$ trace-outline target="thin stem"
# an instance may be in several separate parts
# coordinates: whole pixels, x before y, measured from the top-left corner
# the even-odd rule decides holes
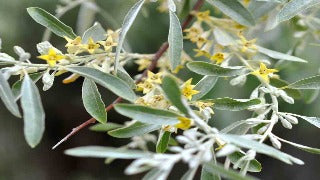
[[[144,71],[142,76],[138,79],[137,79],[136,83],[138,83],[142,81],[144,77],[146,77],[148,71],[152,71],[156,68],[158,60],[161,58],[168,48],[169,46],[168,42],[166,42],[162,44],[162,45],[159,49],[155,54],[149,67]],[[55,145],[52,149],[54,149],[69,138],[78,132],[82,129],[88,126],[89,124],[94,123],[97,121],[93,118],[92,118],[88,120],[75,128],[64,138]],[[188,25],[192,22],[193,16],[194,15],[189,14],[185,20],[182,25],[182,30],[188,27]],[[122,97],[118,97],[113,103],[106,107],[106,111],[108,112],[108,111],[112,110],[114,105],[122,101]],[[194,6],[193,9],[193,11],[197,11],[200,9],[204,2],[204,0],[198,0]]]

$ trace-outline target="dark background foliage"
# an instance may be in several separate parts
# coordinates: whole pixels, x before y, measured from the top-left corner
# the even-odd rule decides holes
[[[46,113],[46,130],[42,142],[35,149],[31,149],[26,143],[23,136],[23,123],[21,119],[13,118],[0,102],[0,180],[41,179],[69,179],[73,180],[92,179],[140,179],[141,175],[131,176],[124,176],[123,171],[130,161],[117,160],[109,165],[105,165],[103,159],[91,159],[70,157],[63,154],[64,149],[86,145],[100,145],[117,147],[128,142],[127,140],[112,138],[106,134],[93,132],[84,129],[55,150],[51,150],[52,146],[68,133],[74,127],[91,117],[84,110],[81,99],[81,87],[82,79],[70,85],[61,84],[63,77],[58,77],[53,88],[46,92],[41,92],[42,99]],[[26,7],[37,6],[53,13],[57,3],[57,0],[0,0],[0,36],[3,42],[3,51],[13,55],[12,47],[17,44],[33,55],[32,62],[41,62],[34,58],[37,54],[35,45],[41,41],[44,28],[34,22],[28,15],[26,11]],[[167,38],[168,24],[168,16],[157,12],[154,5],[148,5],[143,16],[141,14],[128,35],[129,44],[134,52],[147,53],[154,53]],[[282,179],[299,180],[304,179],[315,180],[320,178],[320,156],[306,153],[284,144],[283,150],[305,161],[305,166],[290,166],[268,157],[259,155],[258,160],[263,164],[263,171],[259,174],[252,174],[264,179]],[[290,81],[316,74],[319,67],[319,47],[308,46],[305,50],[298,55],[310,61],[308,65],[296,64],[291,65],[280,74],[282,78]],[[302,121],[290,131],[278,125],[275,130],[275,134],[286,139],[314,147],[320,147],[319,130],[309,124]],[[274,30],[263,34],[259,39],[267,39],[265,46],[285,52],[292,46],[295,40],[292,40],[292,25],[286,24]],[[215,88],[211,95],[215,97],[227,96],[237,98],[245,98],[249,96],[249,92],[256,86],[256,81],[253,77],[242,87],[231,88],[227,81],[220,81]],[[96,0],[99,5],[113,16],[117,22],[121,22],[125,14],[132,4],[133,0]],[[302,100],[297,101],[295,105],[281,104],[281,110],[311,116],[320,116],[319,99],[314,102],[306,105]],[[232,122],[251,116],[248,112],[233,113],[222,111],[217,111],[212,123],[218,127],[223,127]],[[75,27],[79,7],[62,16],[62,21],[71,26]],[[108,115],[108,121],[121,123],[127,120],[112,111]],[[106,104],[112,102],[116,97],[104,89],[100,89]],[[176,179],[182,175],[185,165],[178,165],[173,171],[171,179]],[[50,42],[62,50],[65,42],[63,39],[53,36]],[[129,69],[130,73],[135,74],[135,65],[131,65]],[[97,20],[103,24],[107,21],[98,15]],[[191,49],[191,45],[187,43],[186,48]],[[185,76],[191,76],[187,72]],[[42,84],[38,83],[41,89]]]

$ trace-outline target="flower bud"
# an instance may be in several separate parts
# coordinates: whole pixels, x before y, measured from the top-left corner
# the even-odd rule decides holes
[[[243,75],[239,76],[235,78],[234,78],[230,81],[230,85],[235,86],[240,85],[238,86],[243,86],[245,83],[247,79],[247,76],[246,75]]]
[[[282,117],[280,115],[279,117],[281,122],[283,126],[284,127],[288,129],[292,129],[292,124],[288,121]]]
[[[273,146],[278,149],[281,149],[281,142],[272,135],[269,135],[269,138]]]
[[[44,91],[46,91],[52,87],[54,80],[54,74],[50,74],[48,70],[43,76],[42,79],[43,85],[44,83],[43,90]]]
[[[268,129],[269,125],[264,125],[266,126],[262,126],[262,127],[258,129],[257,134],[262,134]]]
[[[286,92],[282,90],[280,90],[279,93],[282,99],[288,103],[290,104],[294,104],[294,99],[292,97],[288,96]]]
[[[298,124],[298,119],[296,117],[286,114],[281,114],[283,117],[291,123],[294,124]]]

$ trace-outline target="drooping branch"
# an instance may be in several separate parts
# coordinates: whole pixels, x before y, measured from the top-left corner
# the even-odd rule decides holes
[[[158,60],[161,58],[169,47],[168,41],[162,44],[162,45],[156,53],[152,59],[152,61],[148,68],[145,70],[140,78],[136,80],[136,83],[138,83],[142,81],[145,76],[146,78],[148,70],[149,71],[153,71],[156,68]],[[81,130],[91,124],[96,122],[96,119],[92,118],[72,129],[72,131],[55,145],[52,149],[54,149],[62,143]],[[186,18],[182,24],[182,30],[186,29],[192,21],[194,16],[189,13],[189,14]],[[119,97],[117,99],[106,107],[106,110],[107,112],[113,109],[114,105],[122,101],[122,99],[123,98]],[[204,0],[198,0],[194,6],[192,10],[194,11],[198,11],[200,9],[204,2]]]

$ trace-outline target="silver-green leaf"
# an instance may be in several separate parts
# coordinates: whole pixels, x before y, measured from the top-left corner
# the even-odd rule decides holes
[[[54,16],[42,9],[37,7],[29,7],[31,8],[27,8],[27,10],[30,16],[38,23],[44,26],[52,31],[52,32],[61,37],[65,37],[64,36],[74,39],[76,36],[71,27],[70,27],[66,25]]]
[[[182,29],[178,18],[174,12],[170,11],[169,13],[170,17],[170,23],[168,39],[169,47],[169,59],[171,67],[171,70],[175,70],[178,65],[180,64],[181,60],[181,53],[183,49],[183,38]]]
[[[105,105],[101,98],[101,96],[96,85],[92,80],[85,78],[82,88],[82,98],[84,106],[87,112],[94,118],[101,123],[106,123],[107,119],[107,114],[105,109]]]
[[[165,110],[156,109],[148,107],[138,105],[126,104],[118,104],[116,105],[115,106],[115,110],[119,113],[123,115],[141,122],[150,124],[165,125],[171,125],[176,124],[180,121],[177,119],[179,115],[173,112]]]
[[[118,45],[116,49],[115,62],[115,71],[119,70],[118,69],[119,60],[120,56],[120,52],[121,52],[124,41],[127,33],[131,27],[138,14],[141,9],[142,5],[144,4],[145,0],[139,0],[129,11],[125,17],[122,26],[121,31],[119,35]]]
[[[159,135],[158,140],[156,146],[156,152],[159,153],[164,153],[167,149],[169,141],[171,134],[171,132],[165,131],[161,131]]]
[[[280,60],[284,60],[298,62],[307,63],[307,61],[303,59],[293,56],[279,52],[275,51],[259,46],[257,46],[257,48],[259,52],[268,56],[272,58]]]
[[[0,72],[0,97],[4,104],[11,113],[17,117],[21,118],[21,114],[20,113],[19,108],[16,102],[15,97],[11,89],[9,84],[5,78],[1,71]]]
[[[197,100],[202,98],[203,97],[214,88],[215,85],[218,80],[218,77],[216,76],[205,76],[195,85],[194,90],[200,91],[198,92],[200,93],[193,95],[192,100]]]
[[[67,70],[85,77],[91,79],[97,83],[113,92],[115,94],[129,101],[134,102],[136,98],[136,96],[132,89],[128,86],[126,82],[125,82],[119,78],[95,69],[87,67],[68,67]]]
[[[123,127],[122,126],[122,125],[115,123],[107,122],[109,123],[104,124],[98,123],[100,124],[96,124],[90,127],[89,129],[93,131],[100,132],[106,132],[119,128]]]
[[[298,14],[304,10],[305,10],[316,5],[320,3],[320,1],[318,0],[291,0],[291,1],[284,5],[284,6],[281,10],[277,16],[277,20],[278,22],[282,22],[290,19]]]
[[[161,128],[161,125],[152,124],[148,124],[139,122],[136,122],[128,126],[119,128],[108,132],[108,134],[114,137],[121,138],[129,138],[135,136],[139,136],[153,131],[157,130]]]
[[[105,33],[106,35],[106,33],[104,29],[101,25],[100,23],[96,22],[94,25],[85,31],[82,37],[82,42],[84,43],[88,43],[89,38],[92,38],[95,42],[104,40],[105,39],[106,39]]]
[[[213,64],[205,62],[201,62],[197,61],[199,62],[191,62],[187,64],[188,69],[198,74],[212,76],[227,77],[241,75],[247,74],[249,73],[248,69],[247,69],[243,67],[232,68],[230,67],[223,67]]]
[[[42,104],[39,92],[35,84],[28,75],[26,75],[23,81],[21,91],[21,106],[23,110],[24,128],[24,132],[25,138],[28,144],[33,148],[40,143],[42,137],[45,129],[45,113]]]
[[[320,75],[316,75],[316,76],[311,77],[300,80],[288,85],[287,87],[286,85],[286,88],[295,89],[320,89]]]
[[[247,139],[243,137],[237,136],[239,135],[220,134],[219,136],[222,140],[235,145],[245,148],[254,150],[258,152],[259,153],[264,154],[282,161],[288,164],[290,164],[295,163],[300,165],[304,164],[304,162],[288,154],[282,152],[274,148],[264,144],[262,144],[256,141]]]
[[[204,100],[206,101],[214,103],[214,108],[221,110],[225,110],[236,111],[244,110],[250,107],[251,106],[256,105],[261,103],[262,102],[258,99],[234,99],[227,97],[223,98],[213,99]]]
[[[176,81],[173,76],[168,76],[170,75],[166,76],[165,76],[162,81],[162,86],[161,86],[168,100],[183,113],[187,115],[188,113],[188,111],[184,104],[183,104],[181,96],[181,92],[179,87]]]
[[[145,157],[149,155],[149,153],[144,152],[136,150],[130,150],[124,149],[118,148],[120,149],[110,147],[94,146],[83,146],[85,147],[80,147],[69,149],[65,151],[65,154],[72,156],[81,157],[86,157],[105,158],[109,158],[128,159],[133,159]]]
[[[216,7],[220,10],[225,14],[231,18],[235,21],[245,26],[253,26],[255,25],[255,21],[251,13],[237,0],[207,0],[207,2]]]

